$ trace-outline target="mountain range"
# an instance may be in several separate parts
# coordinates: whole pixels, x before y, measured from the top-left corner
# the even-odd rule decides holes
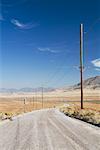
[[[100,76],[94,76],[96,77],[92,77],[87,79],[83,81],[83,88],[90,89],[100,89]],[[77,84],[73,86],[70,87],[74,90],[79,89],[80,89],[81,85],[79,82],[78,84]]]
[[[0,93],[18,93],[31,92],[41,92],[42,91],[42,87],[34,88],[26,87],[24,88],[18,89],[10,88],[12,89],[4,88],[0,88]],[[53,88],[43,88],[43,91],[46,92],[50,92],[56,90]]]
[[[100,76],[94,76],[96,77],[92,77],[87,79],[83,81],[83,87],[87,89],[100,89]],[[0,93],[18,93],[23,92],[21,93],[28,92],[41,92],[42,91],[42,87],[35,88],[31,88],[28,87],[19,89],[10,88],[12,89],[4,88],[0,88]],[[65,88],[63,88],[64,91],[69,90],[73,90],[80,89],[80,83],[76,84],[72,86]],[[58,89],[52,88],[43,88],[44,93],[45,92],[50,92],[55,91]]]

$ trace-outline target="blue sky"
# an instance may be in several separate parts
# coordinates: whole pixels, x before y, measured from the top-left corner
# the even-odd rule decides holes
[[[0,29],[1,33],[0,38],[1,43],[0,50],[0,65],[1,69],[0,76],[0,86],[4,88],[37,87],[43,85],[47,87],[54,87],[67,86],[79,82],[79,68],[78,70],[79,62],[79,31],[80,23],[84,23],[84,64],[86,68],[84,72],[84,78],[93,76],[100,75],[100,12],[100,1],[98,0],[93,1],[87,0],[16,0],[1,0],[0,7],[1,7],[0,18]]]

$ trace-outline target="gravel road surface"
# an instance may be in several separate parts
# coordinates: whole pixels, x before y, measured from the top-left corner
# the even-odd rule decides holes
[[[61,113],[56,109],[47,109],[43,110],[40,110],[24,114],[14,118],[13,121],[4,121],[4,122],[0,124],[0,150],[100,150],[100,128],[94,126],[84,122],[68,117]]]

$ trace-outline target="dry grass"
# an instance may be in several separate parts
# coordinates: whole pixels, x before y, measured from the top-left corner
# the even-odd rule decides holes
[[[88,102],[84,101],[84,109],[88,109],[93,110],[100,111],[100,101],[96,102],[98,101],[92,101]],[[73,104],[78,106],[79,108],[80,106],[81,105],[79,101],[75,102],[74,101],[72,102],[68,102],[68,104]]]
[[[22,97],[15,97],[11,96],[13,97],[1,97],[0,100],[0,110],[1,114],[0,116],[2,116],[2,113],[4,117],[6,112],[6,116],[14,116],[22,113],[31,111],[39,109],[42,109],[42,103],[41,96],[37,96],[34,100],[32,97],[33,96],[29,97],[28,98],[27,96],[26,101],[24,105],[24,98]],[[69,97],[61,96],[61,95],[57,97],[58,96],[53,95],[51,96],[45,95],[44,98],[43,108],[54,108],[52,107],[62,106],[64,104],[74,104],[78,106],[76,107],[80,107],[80,103],[78,99],[77,101],[77,97],[74,97],[74,100]],[[93,110],[100,111],[100,100],[95,97],[96,101],[93,101],[93,96],[91,100],[89,97],[89,101],[84,102],[84,107],[85,109],[89,109]]]
[[[81,109],[79,109],[81,108],[77,105],[72,104],[74,105],[64,106],[60,107],[60,111],[64,112],[64,114],[68,115],[68,116],[76,118],[92,124],[96,125],[100,127],[100,111],[94,110],[89,108]]]
[[[42,109],[42,102],[40,101],[35,101],[33,102],[29,100],[28,99],[24,105],[24,102],[21,100],[22,101],[18,100],[5,100],[3,101],[4,100],[0,101],[0,112],[6,113],[4,112],[11,113],[16,113],[14,114],[19,113],[23,113],[25,109],[26,112],[28,112],[33,110]],[[43,108],[50,108],[54,107],[60,103],[60,104],[63,102],[59,102],[55,101],[56,102],[52,101],[45,101],[43,104]]]

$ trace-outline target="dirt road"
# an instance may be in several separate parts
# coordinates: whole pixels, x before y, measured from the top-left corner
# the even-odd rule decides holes
[[[100,128],[91,125],[81,121],[67,117],[66,116],[55,109],[44,109],[46,110],[42,110],[36,111],[22,115],[19,116],[14,118],[13,121],[6,121],[0,124],[0,150],[100,150]]]

